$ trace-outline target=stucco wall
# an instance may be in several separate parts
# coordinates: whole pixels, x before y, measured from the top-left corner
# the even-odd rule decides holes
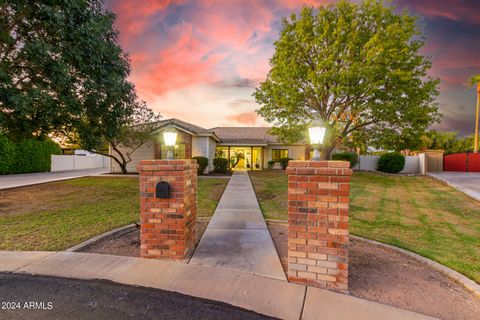
[[[378,163],[380,156],[364,156],[362,155],[358,157],[357,164],[353,168],[354,170],[371,171],[376,171],[378,167]],[[420,163],[421,159],[419,156],[405,156],[405,165],[403,169],[400,173],[405,174],[409,173],[412,174],[416,174],[421,173],[421,167]]]
[[[215,140],[210,137],[192,137],[192,157],[198,156],[207,157],[209,160],[209,167],[205,170],[209,172],[213,170],[213,160],[215,156],[216,144]]]
[[[141,160],[145,160],[154,159],[154,143],[149,141],[144,144],[140,147],[131,155],[132,161],[127,164],[127,170],[129,173],[133,172],[137,172],[136,167]],[[114,172],[117,173],[121,172],[120,168],[116,162],[111,158],[110,165],[110,172]],[[119,146],[119,148],[123,153],[131,149],[123,146]],[[111,153],[115,155],[115,152],[111,152]]]

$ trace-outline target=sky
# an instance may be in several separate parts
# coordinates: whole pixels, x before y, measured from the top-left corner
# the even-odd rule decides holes
[[[135,84],[139,96],[150,108],[161,113],[164,118],[178,118],[207,128],[219,126],[268,126],[254,111],[259,108],[252,95],[256,86],[265,79],[269,69],[269,59],[274,53],[273,42],[278,38],[281,18],[299,11],[304,4],[314,6],[329,3],[333,0],[114,0],[106,0],[106,6],[117,15],[116,27],[119,31],[120,46],[130,55],[132,67],[131,81]],[[393,0],[393,5],[399,10],[408,9],[412,15],[420,15],[428,42],[421,53],[431,57],[433,65],[430,74],[441,79],[438,104],[444,119],[433,127],[440,130],[457,131],[462,135],[473,133],[476,95],[475,89],[467,86],[467,79],[474,74],[480,73],[480,0]]]

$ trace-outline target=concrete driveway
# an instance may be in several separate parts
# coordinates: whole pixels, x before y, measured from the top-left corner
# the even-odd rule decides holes
[[[46,172],[23,174],[0,175],[0,190],[5,189],[25,186],[49,182],[69,179],[87,176],[96,175],[100,175],[108,172],[108,168],[98,168],[96,169],[74,170],[70,171],[50,172]]]
[[[449,172],[436,172],[427,174],[453,187],[475,199],[480,201],[480,173]]]

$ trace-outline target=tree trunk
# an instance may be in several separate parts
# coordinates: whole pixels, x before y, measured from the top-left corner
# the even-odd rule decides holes
[[[127,174],[126,164],[120,163],[119,164],[122,174]]]
[[[325,147],[320,150],[320,156],[321,160],[330,160],[330,157],[331,153],[335,147],[336,146],[328,146],[330,147]]]

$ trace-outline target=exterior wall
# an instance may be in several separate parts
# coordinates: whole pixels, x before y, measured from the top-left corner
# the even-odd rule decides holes
[[[378,162],[381,156],[362,156],[362,155],[358,157],[357,164],[353,168],[354,170],[371,171],[377,171],[378,166]],[[417,156],[405,156],[405,165],[401,172],[399,173],[403,174],[413,174],[422,173],[421,166],[421,157]]]
[[[288,176],[288,277],[289,281],[304,283],[319,287],[342,291],[348,291],[348,254],[349,232],[349,197],[351,169],[349,169],[349,162],[343,161],[290,161],[286,172]]]
[[[150,141],[148,141],[140,147],[131,155],[132,161],[127,164],[127,170],[129,173],[133,172],[137,172],[136,168],[139,164],[141,160],[147,160],[154,159],[155,152],[154,143]],[[117,163],[112,159],[110,161],[110,172],[119,173],[121,172],[121,170]],[[123,146],[119,146],[119,149],[124,153],[130,149]],[[113,154],[115,153],[111,152]]]
[[[216,141],[212,138],[207,136],[205,137],[192,137],[192,157],[198,156],[207,157],[209,160],[209,164],[207,168],[205,174],[213,170],[213,160],[215,156],[216,146]]]
[[[303,145],[297,146],[299,145],[269,145],[271,146],[264,147],[264,169],[268,168],[268,162],[273,159],[272,158],[272,150],[275,149],[288,149],[289,157],[293,159],[294,160],[305,160],[307,146]]]
[[[406,156],[405,159],[405,165],[401,172],[399,173],[405,174],[409,173],[413,174],[420,173],[420,157],[418,156]]]
[[[213,161],[214,157],[215,158],[217,143],[213,138],[209,137],[208,140],[209,145],[208,150],[209,165],[208,170],[209,172],[214,170]]]
[[[85,156],[77,155],[51,155],[51,172],[74,170],[90,169],[97,168],[107,168],[109,165],[109,158],[101,155],[95,154]]]

